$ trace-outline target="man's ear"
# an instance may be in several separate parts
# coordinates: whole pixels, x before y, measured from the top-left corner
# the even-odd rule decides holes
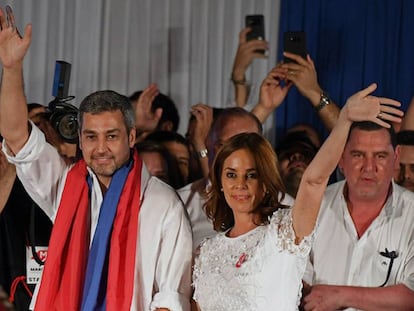
[[[340,172],[343,174],[343,157],[342,155],[339,161],[337,166]]]
[[[132,148],[133,148],[136,142],[136,128],[132,128],[129,133],[129,138],[128,136],[129,143],[129,147]]]
[[[399,170],[400,166],[400,157],[401,149],[400,145],[398,145],[395,147],[394,158],[394,169],[395,169]]]
[[[78,131],[78,145],[80,150],[82,150],[82,139],[80,129]]]

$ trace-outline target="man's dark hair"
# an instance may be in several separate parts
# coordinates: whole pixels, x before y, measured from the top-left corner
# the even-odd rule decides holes
[[[318,150],[318,148],[314,145],[309,137],[305,131],[299,131],[287,133],[277,145],[275,149],[279,160],[281,160],[287,157],[296,152],[298,152],[311,159],[314,157]]]
[[[167,121],[171,121],[172,125],[172,130],[177,131],[179,124],[180,119],[179,116],[178,111],[174,102],[170,97],[164,94],[160,93],[154,98],[151,109],[153,113],[157,108],[162,108],[162,114],[157,127],[159,128],[161,124]],[[130,102],[136,102],[143,92],[144,91],[138,91],[134,93],[129,97]]]
[[[46,107],[38,103],[32,102],[33,103],[29,103],[27,104],[28,112],[30,112],[34,109],[42,107],[42,108],[46,108]]]
[[[250,118],[255,121],[259,133],[263,133],[263,128],[262,124],[258,118],[252,113],[240,107],[229,107],[231,108],[226,108],[219,111],[218,116],[214,119],[210,129],[210,134],[216,132],[221,128],[222,124],[226,123],[228,119],[230,119],[234,117],[241,117],[241,118],[245,117]]]
[[[188,146],[188,141],[180,134],[176,132],[168,131],[155,131],[151,133],[144,139],[147,140],[155,141],[159,143],[170,142],[176,142],[183,145]]]
[[[78,121],[80,130],[82,128],[83,118],[83,114],[86,113],[97,114],[108,111],[113,112],[118,110],[122,113],[125,125],[128,132],[135,128],[135,113],[127,97],[118,93],[114,91],[108,90],[94,92],[89,95],[81,102],[78,113]]]
[[[361,121],[357,122],[353,122],[349,131],[347,142],[349,139],[351,134],[354,129],[359,129],[365,131],[377,131],[382,129],[386,129],[390,136],[390,141],[393,147],[393,149],[395,149],[397,145],[397,136],[392,126],[388,128],[383,127],[373,122],[369,121]]]
[[[178,173],[178,168],[173,158],[166,147],[160,143],[155,141],[149,140],[144,140],[134,145],[139,154],[147,152],[148,153],[156,153],[160,154],[165,161],[167,165],[168,170],[167,175],[168,180],[166,182],[175,189],[181,188],[183,185],[182,176]]]
[[[412,130],[401,130],[397,135],[397,141],[399,145],[408,145],[413,146],[414,144],[414,131]]]

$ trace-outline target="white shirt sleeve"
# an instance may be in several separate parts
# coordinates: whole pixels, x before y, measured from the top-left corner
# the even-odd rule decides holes
[[[151,306],[151,310],[160,307],[167,307],[171,310],[184,310],[188,308],[189,304],[191,277],[191,264],[192,248],[191,231],[180,201],[176,206],[170,209],[166,215],[163,223],[162,242],[157,264],[155,277],[159,290],[154,296]]]
[[[53,146],[46,142],[44,134],[32,122],[32,128],[28,140],[21,150],[13,157],[7,147],[7,142],[3,142],[3,150],[9,162],[15,164],[17,175],[21,181],[25,189],[30,196],[49,217],[54,222],[59,201],[63,191],[64,182],[69,167],[65,163]]]
[[[156,178],[152,176],[144,193],[139,218],[139,240],[138,265],[137,283],[143,296],[137,298],[137,303],[141,304],[143,299],[149,302],[142,305],[145,310],[154,310],[158,308],[167,308],[172,311],[190,311],[191,282],[192,236],[190,226],[181,201],[174,190]]]

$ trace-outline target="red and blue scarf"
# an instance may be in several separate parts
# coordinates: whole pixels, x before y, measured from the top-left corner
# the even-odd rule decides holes
[[[89,249],[90,219],[88,175],[85,161],[80,160],[68,173],[62,197],[50,240],[48,254],[39,293],[36,301],[35,310],[81,310],[99,309],[116,310],[126,310],[130,308],[133,294],[135,264],[138,230],[138,217],[140,205],[141,172],[142,163],[135,150],[130,166],[119,169],[114,175],[102,204],[97,227],[90,251]],[[108,218],[105,206],[109,207],[109,214],[112,214],[113,221],[109,220],[111,226],[108,231]],[[109,235],[108,242],[98,241],[100,237]],[[104,267],[96,266],[92,261],[100,262]],[[101,233],[102,228],[106,229],[106,233]],[[104,291],[102,298],[102,286]]]

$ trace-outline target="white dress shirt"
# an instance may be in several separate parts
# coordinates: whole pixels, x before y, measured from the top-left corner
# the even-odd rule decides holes
[[[386,251],[390,252],[395,251],[398,256],[394,260],[388,281],[385,286],[403,284],[414,291],[414,193],[392,183],[392,192],[380,213],[363,235],[359,238],[354,224],[349,213],[343,192],[345,180],[331,185],[327,189],[322,203],[315,235],[315,239],[310,255],[310,261],[304,279],[311,284],[350,285],[368,287],[378,287],[385,282],[390,265],[391,259],[379,254]]]

